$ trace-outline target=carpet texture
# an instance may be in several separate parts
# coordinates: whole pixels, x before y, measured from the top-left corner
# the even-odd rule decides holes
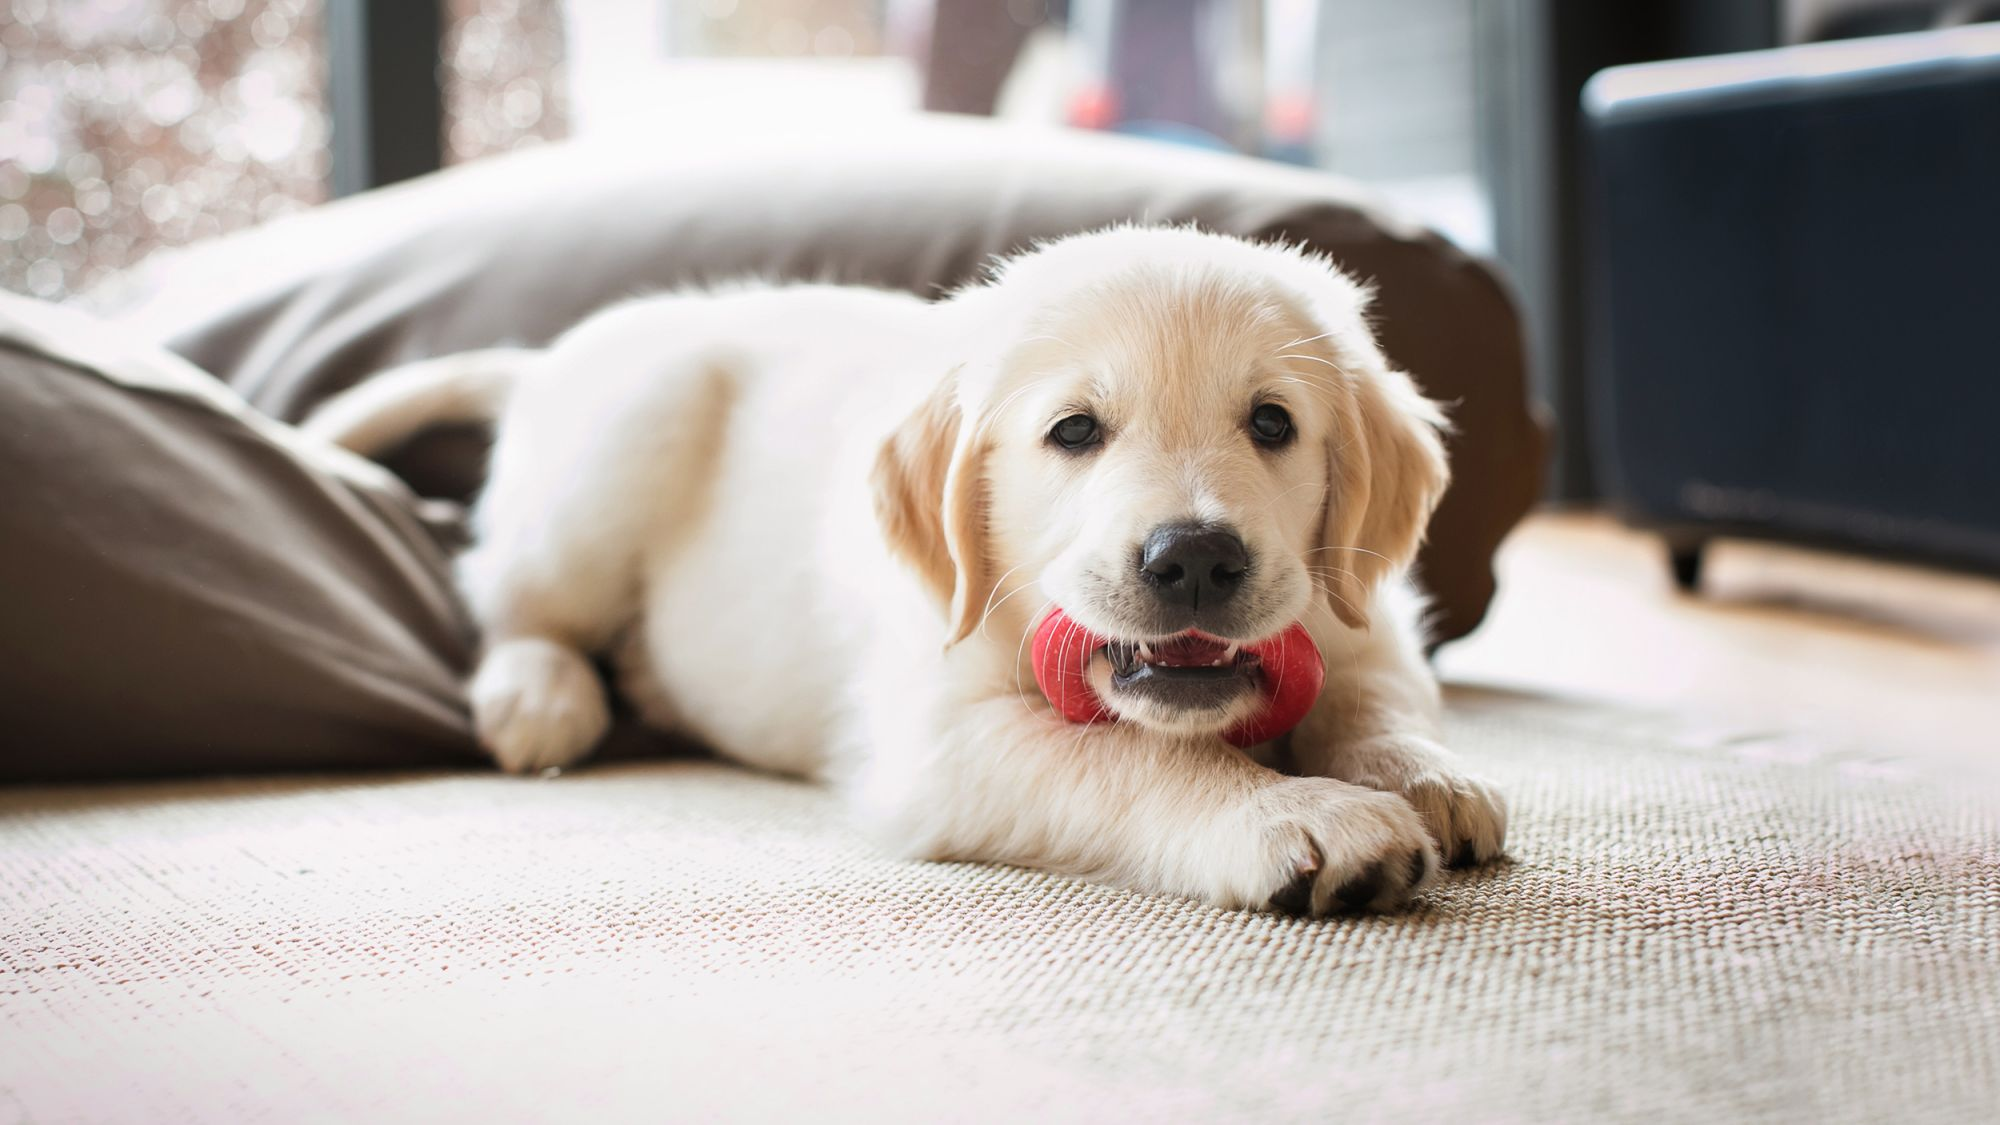
[[[1513,804],[1512,862],[1448,880],[1404,916],[1316,923],[1218,911],[1017,870],[888,861],[847,829],[820,790],[697,760],[604,768],[540,783],[469,773],[0,790],[0,1121],[814,1120],[1991,1121],[2000,1103],[2000,815],[1990,800],[1886,763],[1816,758],[1774,744],[1685,738],[1653,719],[1462,692],[1453,697],[1454,740],[1505,785]]]

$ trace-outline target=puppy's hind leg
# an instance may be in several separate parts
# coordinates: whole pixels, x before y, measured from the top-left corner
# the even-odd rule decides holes
[[[481,744],[511,773],[572,766],[592,750],[610,725],[606,694],[589,655],[603,651],[640,612],[644,563],[682,534],[706,496],[701,488],[730,399],[727,372],[712,364],[634,365],[629,354],[607,355],[584,337],[548,354],[547,367],[525,380],[500,427],[488,486],[475,515],[476,545],[459,562],[459,578],[487,642],[469,691]]]

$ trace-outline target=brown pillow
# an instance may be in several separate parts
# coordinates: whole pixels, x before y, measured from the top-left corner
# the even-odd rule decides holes
[[[70,310],[0,297],[0,543],[0,782],[222,770],[471,763],[479,761],[459,683],[471,651],[471,632],[448,583],[449,511],[429,511],[387,473],[259,415],[215,380],[163,351],[117,348],[116,334]]]
[[[1547,439],[1527,400],[1521,326],[1494,274],[1433,234],[1389,218],[1345,181],[1281,166],[1095,134],[1028,131],[942,116],[864,130],[718,137],[666,134],[601,146],[570,144],[485,162],[335,204],[149,268],[122,312],[124,322],[219,375],[272,416],[295,421],[326,396],[398,361],[504,343],[540,344],[606,303],[660,287],[754,277],[869,283],[933,295],[970,278],[991,258],[1040,239],[1123,221],[1190,222],[1245,237],[1306,242],[1379,286],[1375,315],[1388,355],[1452,408],[1454,483],[1434,521],[1420,565],[1445,639],[1477,625],[1492,594],[1491,554],[1539,494]],[[460,432],[422,439],[389,463],[424,495],[465,497],[481,479],[481,440]]]

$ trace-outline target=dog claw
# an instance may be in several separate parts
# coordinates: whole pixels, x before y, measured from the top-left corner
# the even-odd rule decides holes
[[[1360,875],[1341,885],[1335,892],[1335,897],[1344,909],[1351,911],[1365,910],[1381,893],[1387,874],[1384,861],[1377,861],[1364,870]]]
[[[1313,893],[1318,873],[1322,865],[1322,858],[1316,845],[1309,843],[1310,853],[1298,860],[1294,867],[1295,877],[1271,897],[1268,907],[1276,912],[1297,916],[1311,916],[1313,909]]]

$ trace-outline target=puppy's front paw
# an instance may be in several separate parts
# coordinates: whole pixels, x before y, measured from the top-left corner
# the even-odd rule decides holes
[[[1434,741],[1420,736],[1396,736],[1376,739],[1342,753],[1340,777],[1359,785],[1400,794],[1423,818],[1449,867],[1481,865],[1498,857],[1504,848],[1507,814],[1504,798],[1490,782],[1463,769],[1455,757]]]
[[[590,663],[576,650],[540,638],[517,638],[498,643],[485,655],[469,688],[478,738],[504,771],[520,773],[571,766],[587,755],[609,727],[609,716],[603,687]]]
[[[1402,798],[1322,778],[1288,778],[1257,792],[1248,810],[1254,835],[1253,862],[1260,870],[1239,904],[1304,916],[1391,909],[1405,904],[1438,869],[1438,856],[1419,816]]]

